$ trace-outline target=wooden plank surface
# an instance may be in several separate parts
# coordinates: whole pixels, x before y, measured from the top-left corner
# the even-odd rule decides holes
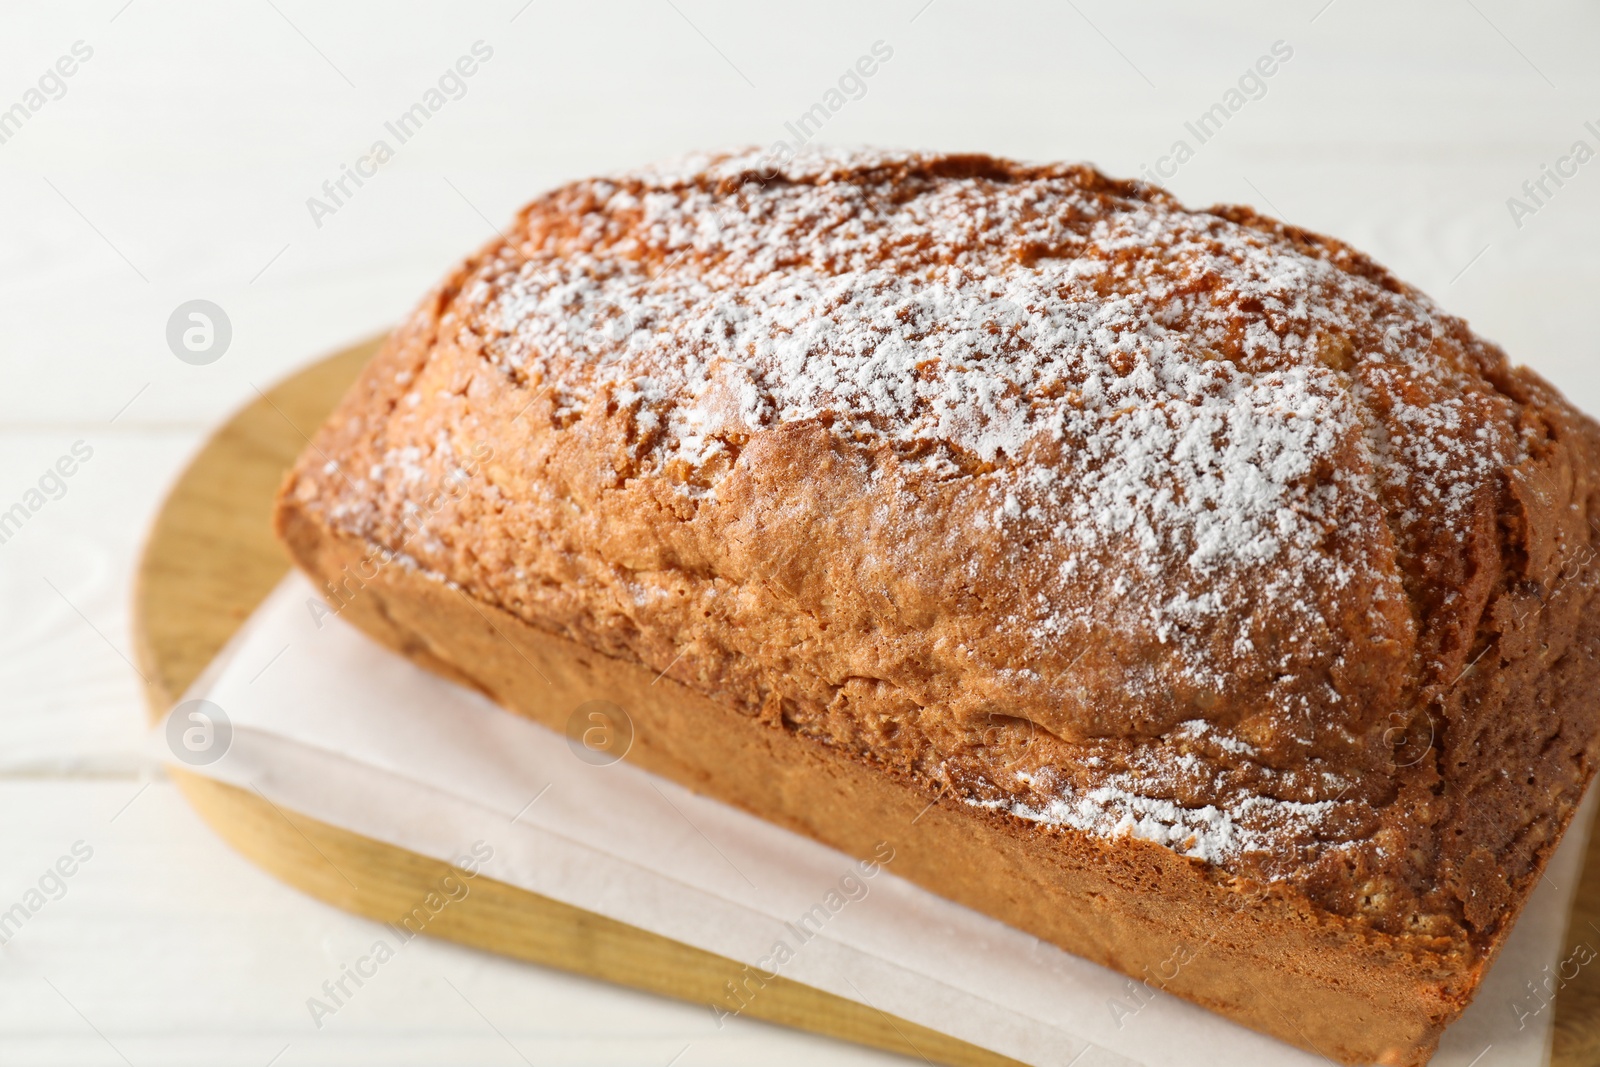
[[[992,151],[1027,159],[1088,159],[1121,176],[1152,163],[1275,38],[1293,43],[1295,60],[1167,185],[1187,203],[1246,202],[1351,242],[1550,378],[1586,410],[1600,412],[1600,363],[1591,310],[1600,274],[1600,163],[1590,163],[1532,218],[1513,219],[1505,204],[1600,118],[1600,6],[1584,2],[1367,5],[1347,3],[1091,4],[827,0],[798,9],[707,0],[675,5],[531,5],[515,0],[411,10],[378,4],[181,5],[114,1],[13,6],[0,42],[0,68],[16,72],[10,103],[78,39],[95,55],[0,151],[0,302],[7,310],[0,413],[0,487],[10,505],[77,438],[94,445],[95,459],[0,552],[0,908],[10,905],[75,838],[93,843],[97,858],[0,955],[0,1063],[121,1063],[108,1041],[136,1064],[522,1063],[508,1043],[537,1063],[723,1064],[885,1061],[881,1054],[754,1022],[717,1031],[701,1009],[422,938],[334,1024],[312,1032],[302,1000],[376,928],[283,887],[219,844],[147,755],[127,612],[138,545],[165,489],[225,415],[329,345],[395,319],[460,255],[488,239],[526,200],[558,183],[709,146],[774,142],[874,39],[892,43],[896,58],[826,126],[824,141]],[[494,46],[495,60],[333,218],[309,216],[305,203],[478,37]],[[162,335],[173,307],[196,296],[217,301],[234,321],[233,348],[204,368],[175,360]],[[1559,999],[1558,1063],[1599,1063],[1600,964],[1590,964]],[[1572,932],[1600,950],[1592,907]]]
[[[133,634],[152,718],[169,708],[289,568],[268,527],[271,500],[284,471],[378,343],[371,340],[335,354],[262,395],[216,432],[179,479],[154,524],[137,576]],[[473,892],[430,924],[426,934],[679,999],[711,1005],[745,969],[742,964],[491,879],[480,879]],[[380,921],[397,921],[449,871],[445,864],[278,807],[245,790],[175,769],[172,777],[211,828],[249,859],[291,885],[333,905]],[[752,1016],[911,1056],[961,1067],[999,1067],[1016,1062],[874,1009],[781,977],[766,986],[745,1012]]]

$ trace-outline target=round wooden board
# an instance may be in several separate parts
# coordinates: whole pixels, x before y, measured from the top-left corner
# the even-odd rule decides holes
[[[375,338],[318,362],[263,394],[216,432],[178,480],[156,518],[140,564],[133,603],[135,640],[152,718],[164,714],[288,570],[288,562],[269,532],[272,498],[285,471],[381,341]],[[472,895],[434,919],[426,932],[476,947],[691,1002],[718,1003],[726,983],[742,975],[742,964],[503,883],[480,878]],[[200,815],[226,842],[279,879],[328,903],[380,921],[396,922],[448,871],[443,863],[275,806],[255,794],[174,768],[172,775]],[[941,1064],[995,1067],[1014,1061],[851,1001],[781,978],[767,985],[746,1014]],[[1584,967],[1557,996],[1553,1067],[1589,1067],[1600,1063],[1600,967]],[[1593,834],[1566,942],[1600,947],[1600,837]]]
[[[155,520],[139,568],[133,606],[136,647],[152,719],[169,709],[288,570],[289,563],[270,533],[271,502],[285,471],[381,341],[374,339],[333,355],[264,393],[215,433],[177,481]],[[727,982],[741,978],[745,967],[737,962],[492,879],[479,878],[472,894],[433,919],[426,933],[502,954],[692,1002],[722,1003]],[[250,792],[172,767],[171,774],[195,809],[217,834],[253,862],[290,885],[333,905],[379,921],[398,922],[447,872],[446,864],[279,807]],[[1013,1061],[900,1018],[780,977],[764,986],[744,1014],[926,1060],[963,1067],[1020,1067]]]

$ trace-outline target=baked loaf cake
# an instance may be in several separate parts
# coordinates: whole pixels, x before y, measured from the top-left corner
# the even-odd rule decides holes
[[[524,209],[507,232],[450,273],[373,360],[282,486],[275,519],[282,541],[345,616],[402,652],[560,730],[583,700],[608,699],[632,715],[642,765],[862,857],[892,841],[896,873],[1075,952],[1337,1061],[1420,1064],[1471,998],[1572,815],[1596,766],[1599,614],[1595,609],[1600,430],[1549,385],[1354,249],[1234,206],[1191,212],[1161,189],[1071,165],[1027,166],[981,156],[811,152],[772,168],[751,151],[557,188]]]

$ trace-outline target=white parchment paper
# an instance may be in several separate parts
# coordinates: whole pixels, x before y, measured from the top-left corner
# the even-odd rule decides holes
[[[154,739],[170,762],[257,791],[277,805],[444,861],[489,852],[482,874],[840,995],[1036,1065],[1195,1064],[1260,1067],[1326,1062],[1094,965],[895,877],[893,859],[876,868],[626,764],[596,766],[578,759],[565,737],[497,708],[479,695],[419,669],[333,617],[307,609],[317,596],[306,579],[292,574],[276,589],[184,698],[210,700],[227,718],[182,739],[201,722],[188,716],[161,724]],[[1545,1063],[1553,1009],[1531,990],[1571,954],[1562,940],[1594,800],[1592,793],[1471,1009],[1447,1034],[1435,1064],[1466,1067],[1518,1067]],[[759,971],[722,1008],[733,1013],[761,996]]]

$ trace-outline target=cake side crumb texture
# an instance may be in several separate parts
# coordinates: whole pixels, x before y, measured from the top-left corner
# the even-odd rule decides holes
[[[1468,955],[1496,942],[1589,780],[1596,739],[1594,577],[1600,431],[1550,387],[1357,251],[1237,207],[1191,212],[1161,190],[1073,165],[1027,166],[976,156],[811,151],[772,172],[755,152],[714,155],[563,187],[542,197],[423,302],[319,436],[284,491],[295,507],[537,627],[669,675],[743,714],[877,766],[914,787],[1011,815],[1041,830],[1143,838],[1195,859],[1213,879],[1277,887],[1369,930]]]

